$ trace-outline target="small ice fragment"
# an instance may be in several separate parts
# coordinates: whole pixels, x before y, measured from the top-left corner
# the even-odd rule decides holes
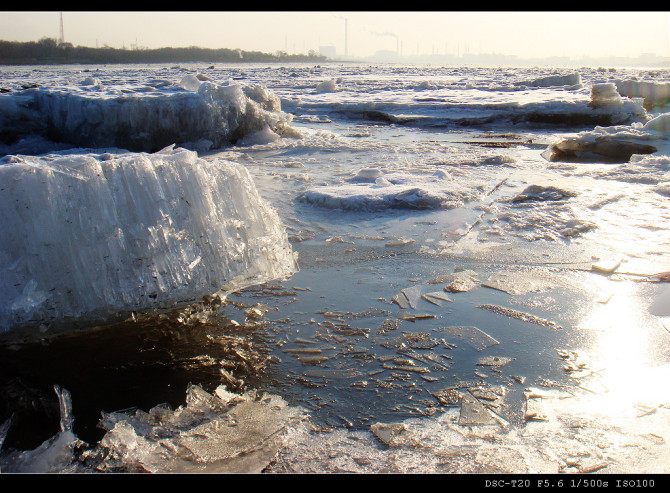
[[[397,294],[393,296],[391,301],[397,304],[400,308],[405,309],[409,307],[409,302],[405,294],[402,291]]]
[[[416,320],[416,316],[404,310],[400,310],[396,315],[398,319],[410,321],[414,322]]]
[[[476,327],[468,326],[450,326],[442,329],[445,334],[465,342],[477,350],[480,351],[488,347],[499,344],[499,342],[488,334]]]
[[[499,423],[493,416],[491,412],[475,397],[467,393],[466,392],[461,400],[461,407],[458,424],[462,426],[481,425],[494,425]]]
[[[411,308],[416,310],[416,305],[421,295],[419,286],[413,286],[411,287],[402,289],[401,291],[406,297]]]
[[[430,292],[422,295],[422,298],[427,301],[436,305],[441,306],[443,301],[453,302],[453,301],[446,293],[442,292]]]
[[[72,413],[72,402],[70,392],[66,389],[62,389],[58,385],[54,385],[54,390],[58,397],[60,414],[60,428],[62,432],[68,432],[72,431],[74,417]]]
[[[392,423],[388,424],[382,423],[376,423],[370,426],[371,432],[386,445],[390,447],[398,447],[404,445],[410,445],[415,444],[406,425],[402,423]]]
[[[610,260],[604,260],[597,263],[592,264],[591,269],[592,271],[605,274],[610,274],[616,271],[623,261],[620,259],[612,259]]]
[[[496,367],[503,366],[507,364],[513,360],[513,358],[497,356],[487,356],[479,359],[476,365],[481,366],[489,366]]]
[[[391,247],[404,246],[409,244],[414,243],[415,240],[409,238],[403,237],[394,240],[390,240],[386,242],[385,246],[387,247]]]
[[[533,323],[538,325],[550,327],[554,329],[560,329],[561,327],[554,322],[523,312],[508,308],[495,305],[483,304],[485,305],[478,305],[478,307],[492,312],[498,314],[526,322]]]
[[[286,353],[305,354],[321,354],[323,350],[316,348],[291,348],[287,349],[283,349],[282,351]]]
[[[329,360],[329,358],[325,356],[310,356],[308,357],[299,357],[298,360],[299,361],[304,364],[319,364]]]

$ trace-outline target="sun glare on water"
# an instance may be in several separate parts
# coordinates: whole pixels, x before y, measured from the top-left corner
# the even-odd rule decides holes
[[[595,292],[601,293],[600,298],[594,302],[592,309],[580,323],[580,329],[596,331],[597,335],[591,351],[589,364],[598,392],[592,402],[595,407],[594,412],[611,415],[639,414],[641,409],[653,409],[670,401],[670,388],[666,384],[670,376],[670,365],[658,361],[655,351],[667,335],[663,330],[664,317],[655,317],[648,312],[648,302],[641,294],[641,283],[617,282],[604,277],[595,280]]]

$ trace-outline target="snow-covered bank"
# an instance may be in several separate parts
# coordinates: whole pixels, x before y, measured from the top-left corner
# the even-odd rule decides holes
[[[3,153],[15,153],[11,146],[28,137],[41,136],[55,142],[65,142],[73,146],[100,148],[116,147],[145,152],[154,152],[173,144],[201,151],[220,147],[237,141],[248,135],[269,130],[278,135],[297,135],[289,126],[291,115],[282,112],[279,99],[270,91],[259,85],[220,84],[193,76],[183,78],[179,85],[169,85],[165,87],[136,87],[130,88],[106,87],[96,80],[85,79],[79,86],[36,87],[0,95],[0,141]]]
[[[259,195],[246,168],[223,160],[203,161],[195,152],[171,147],[154,154],[110,153],[52,154],[39,157],[7,156],[0,163],[0,270],[4,273],[0,287],[0,331],[19,325],[46,323],[72,317],[105,318],[119,312],[177,303],[215,293],[225,286],[235,289],[255,283],[291,275],[298,266],[277,213]]]

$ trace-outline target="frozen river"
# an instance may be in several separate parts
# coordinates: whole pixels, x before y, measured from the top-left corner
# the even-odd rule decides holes
[[[669,395],[662,383],[669,370],[670,173],[664,93],[670,72],[661,70],[592,68],[497,68],[339,64],[281,66],[197,64],[177,66],[1,67],[0,126],[2,161],[2,312],[1,470],[106,471],[427,472],[625,472],[668,472]],[[225,299],[208,297],[228,282]]]

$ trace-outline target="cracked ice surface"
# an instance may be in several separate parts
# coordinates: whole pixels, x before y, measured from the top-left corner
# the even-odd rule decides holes
[[[222,289],[237,289],[257,283],[289,276],[297,269],[296,260],[277,212],[259,196],[253,181],[243,166],[221,160],[203,161],[192,151],[170,147],[156,153],[106,153],[52,154],[38,157],[7,156],[0,166],[0,230],[0,269],[4,274],[0,286],[0,332],[25,324],[58,321],[66,318],[107,319],[117,313],[169,305],[217,293]]]

